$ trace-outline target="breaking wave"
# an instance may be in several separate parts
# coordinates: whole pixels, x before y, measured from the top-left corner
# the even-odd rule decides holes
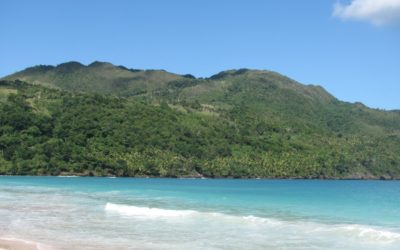
[[[111,203],[107,203],[105,209],[107,211],[112,212],[116,212],[122,215],[131,216],[138,216],[146,218],[146,217],[150,218],[171,217],[178,217],[187,216],[195,214],[200,212],[189,210],[171,210],[155,208],[145,207],[141,207],[126,205],[120,205]]]
[[[385,228],[376,227],[358,224],[331,224],[300,220],[294,221],[293,220],[287,221],[278,219],[249,216],[232,215],[215,212],[204,212],[193,210],[179,210],[155,208],[109,203],[105,205],[105,212],[114,213],[124,216],[132,217],[143,220],[152,219],[162,220],[165,219],[196,219],[209,220],[214,223],[234,223],[235,225],[252,226],[259,226],[265,229],[286,232],[294,232],[307,235],[334,236],[348,238],[352,238],[356,240],[363,240],[375,242],[400,244],[400,232],[395,231],[391,231]]]

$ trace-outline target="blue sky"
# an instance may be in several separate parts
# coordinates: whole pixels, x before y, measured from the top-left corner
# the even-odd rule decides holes
[[[302,0],[238,0],[234,1],[222,0],[159,0],[125,1],[87,0],[43,1],[0,0],[0,76],[4,76],[29,66],[40,64],[56,64],[73,60],[87,64],[95,60],[106,61],[131,68],[164,69],[177,73],[190,73],[196,76],[209,76],[223,70],[237,68],[267,69],[277,71],[305,84],[319,84],[341,100],[353,102],[360,101],[371,107],[386,109],[400,109],[400,5],[398,0],[320,0],[316,1]]]

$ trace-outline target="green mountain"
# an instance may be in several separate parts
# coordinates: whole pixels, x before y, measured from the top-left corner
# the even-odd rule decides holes
[[[161,70],[142,70],[128,69],[122,66],[115,66],[109,63],[101,62],[94,62],[87,66],[77,62],[68,62],[56,66],[40,65],[23,70],[5,78],[8,80],[18,79],[30,83],[67,90],[106,94],[117,94],[123,96],[136,95],[146,91],[150,91],[161,86],[170,81],[181,79],[184,77]]]
[[[160,70],[134,70],[108,63],[95,62],[87,66],[73,61],[55,66],[36,66],[3,78],[0,84],[0,174],[54,174],[141,176],[176,176],[304,178],[400,178],[400,113],[396,111],[384,111],[369,108],[360,103],[353,104],[339,101],[319,86],[303,85],[275,72],[245,69],[224,71],[208,78],[196,78],[190,75],[179,75]]]

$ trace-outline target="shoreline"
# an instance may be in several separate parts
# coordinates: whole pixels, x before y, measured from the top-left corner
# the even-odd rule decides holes
[[[112,179],[117,178],[121,178],[128,179],[126,178],[139,179],[189,179],[224,180],[224,179],[229,180],[321,180],[332,181],[336,180],[349,181],[400,181],[400,177],[387,177],[383,176],[379,177],[371,177],[373,176],[356,178],[352,177],[312,177],[308,178],[300,177],[279,177],[275,178],[265,177],[235,177],[231,176],[225,177],[216,177],[194,176],[172,176],[168,177],[154,176],[104,176],[82,175],[71,175],[73,174],[65,175],[1,175],[0,173],[0,177],[49,177],[72,178],[76,178],[80,177],[85,178],[108,178]]]

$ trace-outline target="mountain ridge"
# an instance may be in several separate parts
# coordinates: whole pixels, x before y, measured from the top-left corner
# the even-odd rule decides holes
[[[95,61],[86,65],[76,61],[71,61],[67,62],[54,65],[38,65],[26,68],[20,71],[1,77],[0,80],[19,80],[29,82],[35,84],[39,84],[50,87],[60,88],[66,90],[71,90],[68,86],[64,88],[53,83],[58,79],[49,79],[41,80],[42,74],[51,71],[59,71],[57,72],[67,74],[74,70],[103,69],[118,69],[129,72],[146,74],[157,73],[165,74],[173,77],[164,81],[166,83],[178,80],[192,79],[195,80],[221,80],[228,77],[233,77],[250,72],[260,74],[269,74],[274,75],[278,78],[282,78],[290,82],[296,83],[306,87],[320,89],[320,93],[324,93],[324,95],[336,98],[322,86],[317,84],[306,84],[300,83],[286,76],[274,71],[244,68],[223,70],[208,77],[197,77],[189,73],[187,74],[180,74],[174,73],[161,69],[138,69],[128,68],[122,65],[115,65],[109,62]],[[390,111],[396,111],[396,109],[390,110],[369,107],[359,101],[351,102],[340,100],[343,102],[354,104],[361,104],[371,109]],[[129,81],[130,77],[137,81],[143,79],[143,77],[131,75],[125,78],[119,79],[122,80]],[[114,92],[112,91],[106,92],[109,94],[113,94],[122,95],[118,91]],[[102,90],[88,90],[94,93],[98,91],[102,94]],[[138,93],[135,92],[124,95],[125,96],[134,95]],[[74,79],[82,85],[81,79]],[[112,84],[112,80],[108,79],[110,84]],[[88,91],[86,88],[81,91]]]
[[[222,71],[208,77],[196,77],[190,74],[178,74],[169,72],[165,70],[159,69],[132,69],[118,64],[118,66],[108,62],[95,61],[86,65],[76,61],[70,61],[65,63],[61,63],[55,66],[53,65],[40,65],[29,67],[25,69],[3,77],[0,80],[20,80],[33,83],[38,82],[40,85],[40,81],[34,79],[37,74],[43,74],[43,72],[47,72],[53,70],[61,71],[63,73],[70,73],[71,71],[78,70],[96,68],[107,68],[119,69],[130,72],[134,73],[143,72],[161,72],[183,78],[184,79],[193,79],[220,80],[229,77],[236,76],[250,72],[258,74],[269,74],[274,75],[278,77],[287,79],[289,81],[295,82],[288,77],[273,71],[265,70],[260,70],[244,68],[238,69],[231,69]],[[312,87],[321,88],[326,91],[322,86],[318,85],[303,85]],[[51,79],[44,83],[47,87],[51,83],[53,79]]]
[[[332,97],[334,96],[326,90],[322,85],[316,84],[306,84],[298,82],[285,75],[279,73],[275,71],[255,69],[245,68],[223,70],[208,77],[197,77],[189,73],[185,74],[180,74],[167,71],[163,69],[139,69],[129,68],[122,65],[116,65],[109,62],[101,61],[94,61],[86,65],[77,61],[70,61],[54,65],[35,65],[2,77],[0,77],[0,80],[19,80],[29,82],[35,84],[42,84],[48,87],[52,80],[48,80],[48,82],[42,82],[34,79],[36,74],[41,74],[44,72],[52,70],[66,70],[68,74],[68,70],[80,69],[101,68],[107,67],[115,69],[119,69],[135,73],[142,72],[161,72],[183,78],[184,79],[191,79],[200,80],[198,79],[215,80],[231,76],[236,76],[248,72],[258,72],[276,75],[277,76],[307,87],[318,88],[325,92]],[[341,100],[343,102],[354,104],[361,104],[371,109],[397,112],[400,109],[392,109],[372,108],[359,101],[352,102]]]

